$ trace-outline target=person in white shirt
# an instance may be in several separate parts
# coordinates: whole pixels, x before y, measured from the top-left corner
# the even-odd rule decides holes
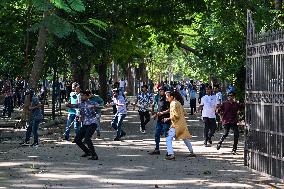
[[[116,113],[113,118],[111,123],[111,127],[115,129],[117,132],[117,134],[115,138],[114,137],[114,141],[120,141],[122,136],[123,138],[126,134],[122,129],[122,123],[127,114],[126,104],[125,102],[125,98],[121,95],[119,93],[119,89],[116,88],[112,90],[113,94],[112,102],[106,105],[109,106],[115,105],[117,110]]]
[[[211,86],[207,86],[206,89],[206,95],[201,98],[201,102],[199,108],[200,111],[202,108],[202,115],[203,121],[205,125],[204,130],[204,143],[205,147],[208,147],[212,145],[212,135],[213,137],[217,126],[216,123],[216,109],[219,103],[215,95],[212,95],[212,88]]]
[[[122,92],[123,94],[125,91],[126,86],[127,88],[127,80],[125,80],[122,78],[119,82],[119,88]]]
[[[219,85],[216,85],[214,88],[214,92],[216,96],[218,102],[221,106],[223,100],[223,96],[220,88]],[[221,130],[222,128],[221,120],[220,115],[216,113],[217,129],[217,131]]]
[[[221,90],[219,86],[215,86],[217,87],[214,87],[214,92],[216,96],[219,103],[220,105],[222,102],[223,96]]]

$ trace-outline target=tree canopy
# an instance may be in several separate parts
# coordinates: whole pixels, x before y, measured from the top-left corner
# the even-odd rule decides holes
[[[234,83],[243,89],[244,77],[246,27],[246,13],[248,9],[253,11],[257,31],[265,30],[282,27],[282,1],[270,0],[265,1],[251,0],[228,1],[224,0],[159,0],[155,1],[143,0],[99,0],[93,1],[77,0],[4,0],[0,2],[0,18],[1,34],[0,40],[1,52],[0,57],[1,75],[10,74],[12,78],[20,75],[29,78],[31,73],[40,72],[36,78],[40,78],[48,76],[54,66],[58,66],[57,72],[62,76],[67,77],[73,74],[73,79],[85,81],[89,79],[90,74],[96,72],[100,79],[100,85],[105,85],[110,74],[111,63],[119,64],[123,74],[127,72],[128,68],[139,68],[140,64],[144,64],[148,73],[147,77],[155,81],[169,79],[170,76],[176,79],[192,78],[207,81],[213,78],[223,82]],[[42,67],[35,67],[36,62],[41,63]],[[78,72],[82,72],[85,76],[78,76]],[[46,32],[46,39],[40,37]]]

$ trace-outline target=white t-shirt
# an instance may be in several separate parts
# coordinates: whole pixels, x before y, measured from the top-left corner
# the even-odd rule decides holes
[[[216,94],[217,99],[221,104],[222,102],[222,94],[223,93],[219,92],[217,93]]]
[[[201,98],[201,104],[199,105],[203,105],[202,116],[202,117],[215,118],[216,118],[215,111],[216,111],[216,107],[219,103],[217,99],[216,95],[212,95],[210,96],[206,95]]]
[[[116,105],[117,111],[117,113],[126,114],[127,114],[127,110],[125,100],[123,96],[121,95],[120,95],[116,98],[113,97],[113,104]],[[115,104],[120,104],[119,106]]]
[[[120,80],[120,82],[118,83],[120,83],[119,87],[121,88],[125,88],[127,85],[127,81],[125,80]]]

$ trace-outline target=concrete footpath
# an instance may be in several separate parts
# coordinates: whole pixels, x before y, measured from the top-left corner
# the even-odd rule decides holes
[[[193,134],[192,142],[194,150],[197,155],[195,158],[188,158],[186,148],[182,141],[174,141],[174,148],[176,156],[176,161],[169,161],[164,159],[166,153],[165,138],[162,138],[161,145],[161,155],[152,156],[147,153],[153,150],[155,145],[154,138],[154,121],[152,120],[147,126],[147,134],[141,134],[139,130],[139,119],[137,111],[129,110],[129,114],[126,118],[123,126],[127,134],[123,141],[113,141],[115,132],[109,127],[112,116],[109,108],[104,114],[102,118],[102,136],[98,140],[95,133],[93,139],[94,144],[100,160],[95,161],[80,157],[83,153],[75,144],[68,142],[62,140],[65,124],[50,127],[41,129],[40,144],[37,148],[31,147],[22,147],[17,144],[22,140],[19,136],[24,136],[25,130],[17,130],[9,131],[11,136],[0,139],[0,189],[21,188],[35,189],[42,188],[70,189],[109,188],[137,189],[152,188],[179,188],[183,189],[200,188],[284,188],[284,185],[269,177],[263,176],[258,173],[254,173],[243,165],[243,144],[244,138],[241,136],[237,155],[231,155],[231,151],[233,135],[231,133],[219,151],[216,150],[216,144],[220,137],[222,132],[216,134],[214,138],[212,147],[203,147],[203,124],[198,116],[188,116],[189,131]]]

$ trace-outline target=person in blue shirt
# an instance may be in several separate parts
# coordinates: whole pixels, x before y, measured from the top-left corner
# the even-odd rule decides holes
[[[101,116],[101,108],[97,108],[99,109],[96,109],[96,114],[98,122],[97,123],[97,127],[96,131],[97,133],[97,137],[100,138],[101,134],[101,129],[100,124],[101,126],[100,122]],[[89,100],[92,102],[96,102],[97,103],[101,106],[104,106],[104,100],[98,95],[94,94],[89,96]]]
[[[136,105],[137,106],[140,108],[138,110],[140,118],[140,132],[144,134],[146,133],[146,126],[147,124],[150,120],[150,115],[149,110],[150,106],[152,103],[153,99],[151,94],[149,93],[148,92],[148,87],[147,85],[143,85],[141,88],[141,92],[138,94],[134,104],[134,110]]]
[[[96,114],[96,109],[101,108],[98,103],[91,101],[88,99],[90,95],[90,91],[84,91],[81,93],[81,97],[82,101],[79,105],[80,115],[79,117],[82,123],[82,127],[80,129],[78,133],[75,137],[75,142],[85,153],[80,157],[83,157],[92,156],[88,159],[93,160],[98,160],[98,156],[95,150],[91,139],[93,135],[96,130],[98,124],[98,120]],[[83,139],[84,137],[84,141],[87,145],[87,146],[83,143]]]
[[[69,141],[70,130],[70,126],[72,125],[73,122],[74,126],[75,134],[77,135],[79,131],[80,128],[79,125],[78,117],[80,113],[78,107],[81,101],[80,91],[80,87],[78,83],[74,82],[72,85],[72,90],[74,91],[70,93],[70,95],[67,106],[68,108],[68,115],[66,127],[65,132],[65,140]]]
[[[31,103],[29,107],[29,111],[31,111],[31,116],[28,127],[27,126],[26,136],[24,142],[20,143],[21,145],[25,145],[29,144],[30,136],[31,138],[31,133],[33,133],[34,141],[34,143],[30,146],[38,146],[38,129],[39,125],[43,118],[42,112],[41,109],[41,105],[38,98],[32,88],[27,92],[29,95]]]
[[[190,100],[191,115],[193,115],[196,111],[196,102],[197,90],[195,85],[194,84],[189,92]]]
[[[170,127],[170,121],[163,122],[165,121],[163,120],[170,117],[170,104],[166,99],[165,91],[165,87],[160,87],[159,90],[159,94],[155,96],[155,100],[153,106],[153,113],[155,113],[153,117],[154,119],[158,119],[157,120],[155,128],[155,143],[156,145],[154,151],[153,151],[148,154],[153,155],[160,155],[160,141],[161,135],[165,134],[166,137],[167,135],[167,133]]]

